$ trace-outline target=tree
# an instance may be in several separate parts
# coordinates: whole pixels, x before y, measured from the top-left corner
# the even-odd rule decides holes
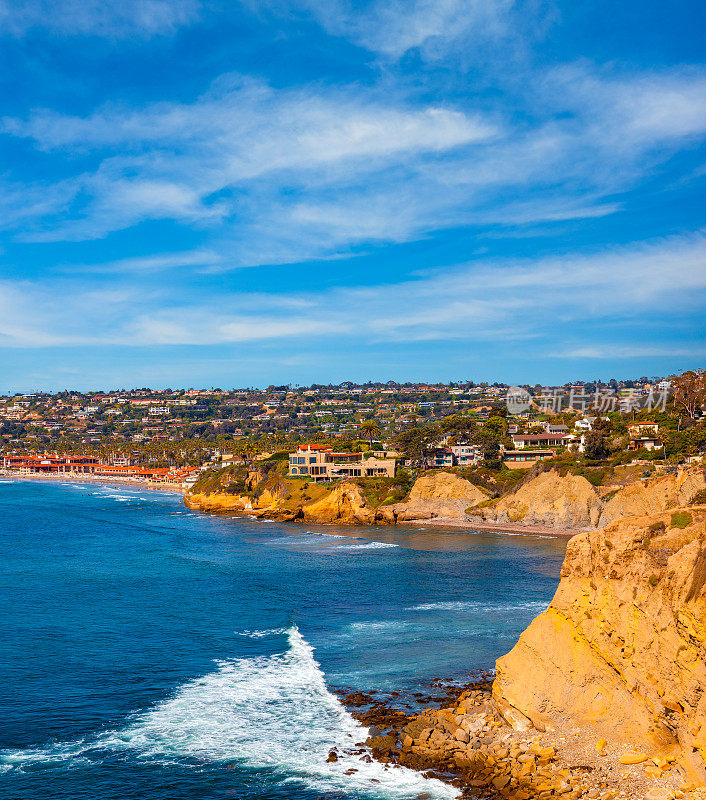
[[[359,425],[360,432],[365,436],[367,436],[371,451],[372,449],[372,445],[373,437],[379,437],[381,433],[381,428],[375,420],[370,419],[368,420],[363,420]]]
[[[600,430],[594,430],[587,433],[584,440],[584,453],[587,458],[594,460],[605,458],[611,454],[605,437]]]
[[[484,461],[494,461],[498,459],[501,439],[497,432],[485,426],[475,434],[473,439],[474,443],[479,445],[482,449]]]
[[[508,427],[508,423],[506,418],[498,415],[492,415],[486,422],[483,427],[485,429],[495,434],[498,438],[502,438],[506,435]]]
[[[469,417],[455,414],[444,418],[440,423],[440,430],[442,434],[452,434],[458,440],[465,439],[471,436],[476,431],[476,423]]]
[[[425,462],[428,455],[429,448],[439,436],[439,430],[437,426],[432,424],[428,424],[423,426],[407,428],[395,437],[395,447],[403,453],[410,459]]]
[[[706,399],[706,371],[699,369],[686,371],[680,375],[670,377],[673,393],[673,401],[675,408],[686,413],[691,420],[695,419]]]

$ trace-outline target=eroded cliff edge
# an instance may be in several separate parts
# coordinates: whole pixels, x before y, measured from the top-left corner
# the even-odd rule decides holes
[[[694,784],[706,786],[706,536],[706,505],[617,520],[601,530],[582,533],[569,541],[558,589],[549,609],[532,622],[511,652],[498,660],[493,695],[497,702],[527,717],[540,731],[571,724],[612,741],[629,744],[646,756],[673,759]]]
[[[249,472],[242,486],[208,482],[198,484],[185,495],[185,504],[191,508],[218,513],[239,513],[288,521],[354,524],[395,524],[399,521],[434,520],[447,524],[473,527],[481,523],[502,527],[542,526],[568,532],[596,529],[622,517],[666,511],[689,504],[706,486],[703,469],[640,480],[618,488],[602,487],[600,491],[581,475],[561,474],[556,468],[530,475],[512,490],[493,498],[488,491],[454,473],[441,471],[419,476],[404,500],[397,502],[381,501],[354,481],[345,481],[329,486],[289,478],[273,470],[268,473],[257,469]]]

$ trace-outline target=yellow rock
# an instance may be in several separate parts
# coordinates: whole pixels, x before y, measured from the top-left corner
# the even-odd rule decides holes
[[[689,700],[700,697],[706,677],[703,654],[706,649],[706,572],[699,568],[706,560],[706,515],[702,506],[689,508],[693,522],[683,529],[671,528],[671,517],[686,501],[670,476],[650,481],[638,490],[622,488],[620,503],[610,500],[611,507],[645,516],[622,517],[600,530],[583,532],[568,541],[560,584],[549,608],[531,623],[511,652],[499,659],[492,693],[526,716],[537,729],[569,725],[595,734],[596,752],[627,748],[678,760],[686,780],[697,786],[706,786],[706,734],[706,703]],[[655,573],[655,555],[664,559],[659,593],[653,590],[649,580]],[[706,486],[702,472],[689,477],[688,498]],[[677,704],[681,711],[671,710],[667,721],[658,711]],[[647,757],[633,761],[620,763],[642,763]]]
[[[663,787],[656,787],[649,790],[644,796],[645,800],[673,800],[675,794],[670,790]]]
[[[549,747],[535,746],[534,750],[536,754],[540,757],[545,758],[549,758],[555,756],[556,752],[554,747]]]
[[[642,763],[648,759],[648,755],[642,752],[628,752],[619,757],[619,764],[629,765]]]

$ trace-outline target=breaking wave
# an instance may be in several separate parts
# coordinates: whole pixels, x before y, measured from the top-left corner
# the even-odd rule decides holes
[[[289,648],[282,654],[217,662],[218,670],[184,684],[169,698],[134,718],[122,729],[110,731],[90,739],[40,748],[0,752],[0,762],[6,771],[39,762],[69,762],[75,767],[118,752],[161,763],[203,767],[203,762],[227,762],[272,773],[285,784],[297,783],[322,791],[340,791],[355,797],[412,799],[422,792],[437,800],[459,796],[454,788],[407,769],[362,761],[355,747],[368,733],[346,710],[326,686],[324,675],[315,659],[312,649],[295,626],[287,630]],[[326,759],[332,747],[338,748],[339,760],[328,764]]]
[[[502,602],[490,603],[486,601],[444,601],[419,604],[406,608],[405,611],[469,611],[481,613],[498,613],[520,611],[543,611],[549,606],[549,601],[532,601],[516,603],[509,602]]]

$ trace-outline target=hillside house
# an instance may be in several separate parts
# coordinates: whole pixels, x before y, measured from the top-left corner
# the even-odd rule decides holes
[[[306,444],[290,455],[288,475],[293,476],[306,476],[316,483],[352,477],[394,477],[397,463],[396,458],[379,458],[376,453],[366,459],[361,452],[334,452],[332,448],[314,444]]]

